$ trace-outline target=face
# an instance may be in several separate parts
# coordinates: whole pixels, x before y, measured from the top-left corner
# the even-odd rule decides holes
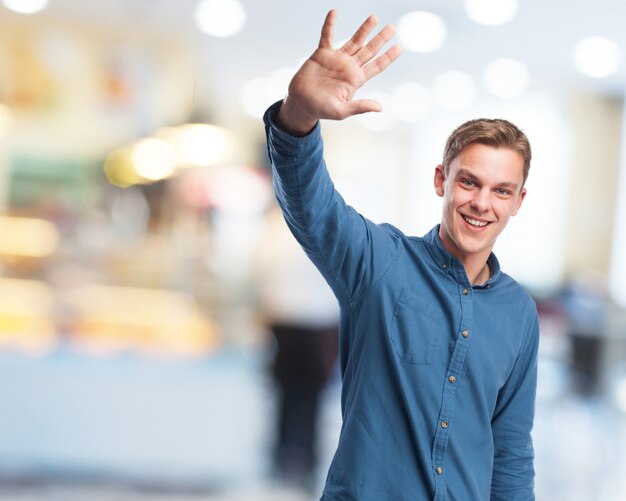
[[[526,194],[523,184],[523,157],[513,150],[505,148],[496,148],[480,144],[470,144],[451,162],[447,176],[441,165],[437,166],[434,179],[436,193],[443,198],[443,211],[440,229],[440,237],[446,249],[465,264],[469,260],[486,261],[495,243],[496,239],[508,223],[510,217],[516,215]]]

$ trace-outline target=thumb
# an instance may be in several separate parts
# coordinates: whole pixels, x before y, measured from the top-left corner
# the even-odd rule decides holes
[[[383,109],[382,105],[377,101],[370,99],[361,99],[350,102],[347,110],[350,116],[370,112],[381,112]]]

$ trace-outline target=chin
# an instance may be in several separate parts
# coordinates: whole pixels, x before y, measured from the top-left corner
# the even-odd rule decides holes
[[[494,243],[491,238],[489,238],[485,235],[468,237],[463,235],[462,234],[456,243],[459,250],[464,254],[468,255],[484,253],[488,251],[491,252]]]

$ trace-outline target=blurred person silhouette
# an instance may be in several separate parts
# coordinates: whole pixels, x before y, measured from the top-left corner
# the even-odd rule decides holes
[[[567,333],[571,349],[569,362],[574,392],[582,396],[592,396],[597,394],[600,388],[601,371],[602,361],[608,317],[609,300],[606,285],[606,277],[591,270],[579,270],[567,279],[560,293],[560,300],[566,315],[567,323]]]
[[[338,328],[339,306],[331,290],[290,232],[278,207],[274,206],[268,214],[257,254],[258,308],[264,322],[273,334],[277,346],[272,368],[272,374],[278,388],[278,399],[275,442],[273,454],[274,471],[280,480],[306,490],[313,488],[318,462],[318,423],[321,395],[336,367],[338,352]]]
[[[502,270],[492,250],[498,236],[522,205],[531,156],[529,141],[518,127],[503,119],[472,119],[454,130],[446,143],[442,163],[434,168],[434,190],[443,200],[441,222],[423,237],[410,237],[391,225],[373,223],[348,206],[334,188],[323,158],[320,119],[344,119],[353,115],[382,110],[378,102],[352,97],[365,82],[386,69],[402,52],[397,44],[380,53],[395,31],[390,24],[370,38],[378,19],[371,15],[341,47],[332,48],[336,11],[330,11],[325,19],[318,48],[298,70],[289,85],[287,97],[268,108],[264,120],[276,194],[289,227],[331,287],[340,302],[340,363],[342,379],[342,429],[321,500],[395,501],[406,500],[534,500],[534,456],[531,432],[534,419],[539,331],[536,305],[528,293]]]

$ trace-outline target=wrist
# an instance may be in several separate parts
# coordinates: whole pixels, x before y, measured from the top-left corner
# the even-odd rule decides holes
[[[287,95],[283,100],[279,109],[277,117],[278,125],[287,132],[295,136],[302,137],[308,135],[316,125],[318,120],[317,117],[312,116],[304,111],[298,104],[297,100]]]

